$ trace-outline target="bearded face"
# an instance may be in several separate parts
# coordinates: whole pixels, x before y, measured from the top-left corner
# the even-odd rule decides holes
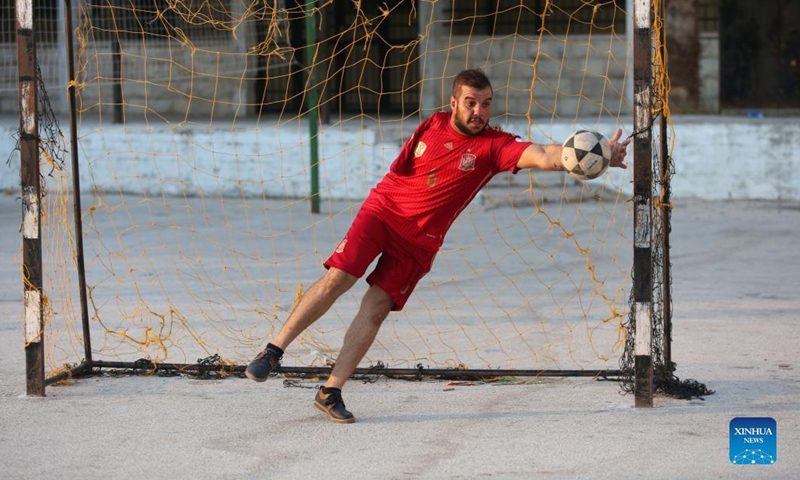
[[[485,130],[488,125],[491,111],[492,93],[491,87],[479,90],[466,86],[461,86],[458,91],[456,96],[451,96],[451,125],[464,135],[471,136],[479,135]]]

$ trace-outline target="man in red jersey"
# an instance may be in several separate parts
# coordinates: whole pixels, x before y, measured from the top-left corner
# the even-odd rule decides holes
[[[343,346],[325,386],[318,391],[314,404],[334,422],[351,424],[355,419],[342,402],[341,389],[370,347],[383,321],[392,310],[401,310],[420,279],[428,272],[450,226],[480,190],[499,172],[533,168],[544,170],[563,170],[560,157],[561,146],[557,144],[542,145],[518,141],[518,137],[489,126],[493,90],[488,79],[480,70],[464,70],[456,76],[450,101],[451,112],[436,113],[423,122],[404,146],[388,173],[369,193],[347,234],[326,262],[327,273],[309,288],[274,339],[247,367],[246,376],[262,383],[282,358],[283,352],[296,337],[325,313],[339,297],[354,285],[375,258],[381,255],[376,267],[367,278],[369,287],[364,295],[358,312],[346,333]],[[612,154],[611,167],[626,168],[624,160],[630,139],[618,144],[621,129],[609,140]]]

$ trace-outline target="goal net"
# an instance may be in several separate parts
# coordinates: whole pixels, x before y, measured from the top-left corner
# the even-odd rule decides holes
[[[464,68],[483,68],[493,83],[492,124],[536,143],[560,143],[572,130],[587,129],[610,135],[618,128],[631,133],[630,69],[632,50],[627,35],[625,1],[558,0],[473,2],[388,0],[384,2],[195,0],[88,0],[76,4],[74,17],[79,173],[59,165],[49,181],[44,219],[47,365],[51,374],[85,358],[73,229],[71,175],[80,175],[85,269],[92,356],[98,361],[195,363],[212,357],[224,365],[244,365],[273,337],[309,285],[324,273],[322,264],[343,237],[370,188],[380,180],[416,126],[435,111],[448,110],[453,77]],[[403,310],[390,314],[361,367],[548,370],[582,372],[617,368],[625,345],[632,258],[630,191],[631,169],[614,171],[585,184],[557,171],[497,175],[455,222],[433,266]],[[287,350],[284,366],[324,366],[335,358],[367,284],[362,280]]]

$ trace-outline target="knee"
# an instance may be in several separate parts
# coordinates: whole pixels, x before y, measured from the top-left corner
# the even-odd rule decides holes
[[[385,308],[375,312],[371,315],[370,320],[376,327],[380,327],[386,319],[391,311],[393,304],[384,305]]]
[[[376,326],[380,326],[388,316],[394,306],[394,298],[377,287],[372,286],[367,291],[362,301],[361,308],[367,319]]]
[[[357,277],[351,275],[341,270],[331,267],[321,281],[322,285],[326,292],[337,297],[348,291],[355,283],[357,281]]]

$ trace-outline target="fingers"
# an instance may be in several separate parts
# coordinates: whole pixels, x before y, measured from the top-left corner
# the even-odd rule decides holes
[[[612,165],[619,168],[626,169],[627,165],[624,161],[627,154],[627,147],[633,139],[629,137],[620,143],[616,143],[620,138],[622,133],[621,129],[617,129],[610,141],[612,148],[613,155],[612,158]]]
[[[617,129],[613,136],[610,138],[609,143],[616,143],[619,139],[621,137],[622,131],[621,129]]]
[[[622,133],[622,129],[617,129],[614,134],[609,140],[609,143],[612,144],[618,142],[621,137]],[[632,137],[627,137],[624,141],[620,143],[620,145],[625,146],[626,146],[631,143],[633,139]]]
[[[619,168],[626,169],[627,165],[624,161],[625,156],[624,152],[620,155],[614,156],[612,160],[610,165],[613,167],[617,167]]]
[[[625,147],[626,144],[622,144],[622,145],[618,152],[617,161],[620,167],[624,169],[625,168],[627,168],[627,163],[626,165],[624,161],[627,155],[627,151]]]

